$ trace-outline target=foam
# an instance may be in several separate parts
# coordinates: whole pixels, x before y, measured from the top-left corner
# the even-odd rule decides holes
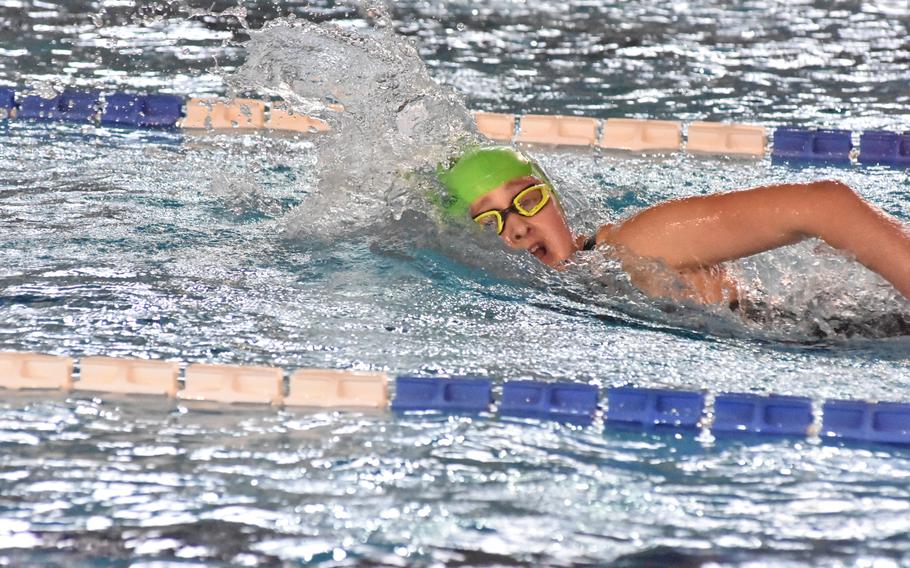
[[[603,133],[599,145],[604,148],[637,151],[678,150],[681,146],[681,123],[676,121],[611,118],[606,120],[603,126]]]
[[[279,106],[273,105],[269,110],[269,115],[264,125],[267,128],[272,130],[291,131],[310,133],[315,133],[326,132],[332,129],[326,121],[303,114],[297,113],[285,106]]]
[[[499,410],[502,415],[534,418],[587,425],[593,421],[598,404],[599,390],[596,386],[582,383],[527,381],[506,381],[503,386],[503,392]]]
[[[300,369],[291,375],[289,385],[289,394],[284,400],[285,406],[338,407],[359,407],[382,408],[388,405],[387,387],[388,379],[386,373],[313,369]]]
[[[177,392],[177,398],[185,400],[208,401],[228,403],[252,403],[280,405],[283,398],[283,372],[281,368],[267,367],[201,364],[192,364],[186,368],[184,389]]]
[[[783,396],[775,395],[764,397],[749,393],[723,393],[716,397],[714,403],[714,421],[712,425],[712,433],[744,433],[782,435],[805,436],[814,420],[810,399],[805,397]]]
[[[506,114],[482,112],[475,112],[474,116],[477,128],[479,132],[491,140],[505,142],[509,142],[513,139],[515,132],[515,123],[516,117],[511,114]]]
[[[73,385],[76,390],[134,394],[162,395],[172,397],[177,393],[178,385],[179,364],[175,362],[140,360],[136,359],[120,359],[108,357],[88,357],[80,359],[80,380]]]
[[[72,375],[73,365],[73,359],[66,357],[46,355],[34,353],[0,352],[0,387],[17,390],[24,389],[55,389],[70,390],[73,385]]]
[[[782,160],[799,162],[804,161],[828,162],[849,164],[851,160],[851,153],[853,149],[852,134],[849,130],[833,129],[811,129],[792,127],[783,127],[775,130],[773,138],[772,159],[776,161]]]
[[[396,380],[396,396],[392,403],[392,409],[397,411],[432,410],[447,412],[458,412],[477,413],[489,410],[493,401],[491,379],[483,377],[443,377],[399,376]]]
[[[899,133],[887,131],[867,131],[861,134],[860,143],[860,152],[858,160],[863,163],[875,163],[906,167],[910,165],[910,132]]]
[[[686,149],[691,152],[714,153],[730,155],[745,155],[763,157],[765,152],[766,140],[764,127],[755,125],[715,123],[707,122],[693,122],[688,126]]]
[[[101,124],[111,126],[146,128],[173,128],[183,116],[183,100],[173,95],[139,95],[123,93],[114,93],[106,96],[105,101],[105,108],[100,119]]]
[[[191,98],[186,103],[185,117],[180,121],[180,127],[186,129],[212,129],[216,130],[227,129],[263,129],[265,122],[265,102],[252,99],[231,99],[223,100],[215,98]]]
[[[574,146],[594,146],[597,141],[597,129],[598,123],[596,119],[583,117],[539,115],[525,115],[520,118],[519,131],[516,141],[520,143],[531,143]]]
[[[95,92],[85,92],[67,89],[55,97],[46,99],[36,95],[29,95],[22,98],[19,102],[18,117],[24,119],[74,122],[81,123],[88,123],[97,122],[100,112],[100,95]]]

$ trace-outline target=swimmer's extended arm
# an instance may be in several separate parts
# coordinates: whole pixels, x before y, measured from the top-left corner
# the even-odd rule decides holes
[[[808,237],[818,237],[834,247],[853,255],[857,260],[889,281],[906,297],[910,299],[910,233],[897,221],[865,201],[845,184],[837,181],[820,181],[806,184],[784,184],[714,195],[673,200],[647,209],[619,224],[605,226],[598,233],[598,242],[617,246],[639,256],[659,259],[673,268],[686,269],[710,266],[797,242]]]

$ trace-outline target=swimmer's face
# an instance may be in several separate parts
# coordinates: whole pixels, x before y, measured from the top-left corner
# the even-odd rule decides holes
[[[512,248],[527,250],[542,262],[552,267],[557,267],[569,258],[577,249],[576,245],[563,213],[556,199],[552,198],[532,218],[513,213],[504,218],[504,227],[500,237]],[[472,218],[483,212],[491,210],[502,210],[511,206],[517,194],[528,187],[542,183],[540,179],[533,176],[526,176],[510,180],[488,192],[471,203],[469,213]]]

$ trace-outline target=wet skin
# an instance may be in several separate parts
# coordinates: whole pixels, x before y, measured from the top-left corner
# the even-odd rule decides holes
[[[682,301],[692,301],[705,304],[728,302],[738,299],[735,284],[720,267],[677,269],[670,268],[628,252],[620,246],[609,251],[618,258],[636,286],[649,295],[668,297]],[[529,218],[513,213],[506,216],[500,238],[511,248],[528,251],[545,264],[558,270],[563,268],[572,255],[582,248],[585,237],[573,235],[555,195],[551,193],[551,200],[535,215]],[[519,192],[542,181],[532,176],[524,176],[504,183],[474,201],[469,208],[469,213],[472,218],[481,213],[493,209],[502,210],[509,207]],[[598,231],[597,240],[600,245],[614,226],[607,224]]]
[[[647,294],[706,304],[732,302],[738,298],[738,287],[723,268],[723,263],[801,241],[806,238],[818,238],[849,255],[890,282],[906,298],[910,299],[910,231],[898,221],[870,204],[843,183],[831,180],[800,184],[781,184],[739,191],[673,200],[650,207],[620,222],[601,226],[596,235],[596,243],[605,253],[618,258],[634,284]],[[584,238],[573,236],[557,200],[552,199],[535,217],[508,215],[501,238],[512,248],[527,250],[547,265],[558,269],[580,248]],[[527,176],[507,181],[474,201],[469,210],[472,217],[491,209],[505,209],[522,189],[539,182],[537,178]]]
[[[542,262],[556,269],[581,247],[569,228],[564,215],[552,193],[549,201],[534,217],[525,217],[516,213],[509,214],[505,219],[504,229],[500,236],[508,246],[517,249],[527,250]],[[541,183],[538,178],[531,176],[524,176],[506,182],[480,197],[470,205],[469,213],[472,218],[482,212],[494,209],[500,210],[508,208],[517,194],[528,187]]]

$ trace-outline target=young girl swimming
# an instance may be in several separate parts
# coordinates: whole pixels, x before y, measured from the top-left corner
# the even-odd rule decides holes
[[[437,175],[450,196],[445,210],[452,215],[469,214],[474,221],[499,235],[509,247],[526,250],[546,265],[560,269],[576,251],[603,248],[617,257],[635,285],[648,295],[704,304],[728,303],[735,310],[740,301],[737,283],[728,275],[722,263],[815,237],[851,256],[889,282],[910,300],[910,233],[899,222],[865,201],[844,183],[829,180],[800,184],[781,184],[719,194],[672,200],[646,209],[623,221],[604,225],[592,236],[573,235],[548,178],[536,164],[511,147],[482,147],[467,151],[450,167]]]

